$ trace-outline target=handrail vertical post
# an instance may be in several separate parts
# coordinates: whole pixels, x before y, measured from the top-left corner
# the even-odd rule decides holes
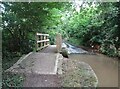
[[[36,42],[36,46],[35,44],[36,48],[36,50],[37,52],[38,44],[37,42],[38,40],[37,32],[35,36]]]
[[[48,46],[49,45],[48,42],[49,44],[49,39],[48,38],[49,34],[36,33],[36,51],[37,51]],[[39,38],[39,39],[38,40],[38,38]]]

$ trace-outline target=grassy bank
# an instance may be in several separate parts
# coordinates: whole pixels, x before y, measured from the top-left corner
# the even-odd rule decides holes
[[[19,53],[8,53],[8,55],[3,57],[2,61],[3,59],[2,64],[3,65],[2,68],[3,69],[2,76],[2,85],[5,89],[9,89],[9,87],[22,87],[24,79],[24,75],[20,74],[17,74],[5,72],[6,69],[10,68],[13,64],[17,62],[21,56]]]
[[[17,87],[15,88],[19,87],[22,87],[23,86],[24,76],[24,75],[19,74],[7,73],[3,72],[3,76],[2,87],[6,89],[9,89],[9,87]]]
[[[63,69],[62,82],[62,86],[65,87],[87,87],[85,86],[90,87],[96,87],[98,82],[98,81],[96,77],[89,67],[90,66],[86,64],[79,61],[80,60],[74,60],[70,59],[68,60],[64,60],[63,63]]]

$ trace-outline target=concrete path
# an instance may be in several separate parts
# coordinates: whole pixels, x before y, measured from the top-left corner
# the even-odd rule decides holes
[[[56,45],[51,45],[49,46],[45,49],[43,49],[40,51],[36,53],[34,53],[30,56],[27,58],[33,60],[34,58],[34,67],[32,68],[32,72],[34,73],[28,74],[26,76],[26,80],[25,78],[24,85],[22,86],[27,87],[59,87],[61,86],[59,74],[58,76],[57,71],[57,69],[58,65],[57,67],[58,58],[57,60],[58,54],[56,52]]]
[[[19,60],[19,63],[17,63],[12,67],[9,69],[10,71],[15,72],[22,73],[26,73],[41,74],[56,74],[57,72],[57,65],[58,61],[57,58],[58,60],[57,56],[58,54],[56,52],[56,45],[51,45],[46,48],[38,52],[34,52],[30,53],[24,57],[23,56],[22,60]],[[82,53],[87,52],[85,50],[81,49],[77,50],[78,48],[73,48],[75,47],[69,44],[68,50],[69,49],[71,49],[70,52],[75,53],[80,52]]]
[[[16,63],[11,67],[6,71],[8,71],[16,73],[24,73],[26,77],[25,78],[24,85],[22,86],[27,87],[59,87],[60,85],[59,74],[58,72],[60,68],[58,67],[60,66],[59,63],[59,57],[61,60],[62,56],[63,55],[56,53],[56,45],[51,45],[46,48],[38,52],[32,52],[20,58],[17,63]]]
[[[44,49],[43,49],[38,52],[43,53],[57,53],[56,45],[50,45]]]
[[[55,69],[56,58],[57,54],[49,53],[34,53],[27,58],[25,59],[27,60],[31,60],[31,63],[33,60],[33,66],[31,68],[32,73],[41,74],[56,74],[57,71]]]
[[[24,73],[40,74],[56,74],[57,72],[57,63],[56,65],[57,61],[57,55],[59,54],[55,53],[46,53],[34,52],[32,53],[26,57],[25,55],[25,59],[23,58],[25,60],[23,60],[18,63],[14,64],[14,66],[13,66],[9,69],[8,70],[13,72]]]
[[[27,75],[23,86],[26,87],[60,87],[61,86],[60,81],[60,77],[57,75],[49,75],[51,74],[47,75],[42,75],[34,74],[31,74]]]

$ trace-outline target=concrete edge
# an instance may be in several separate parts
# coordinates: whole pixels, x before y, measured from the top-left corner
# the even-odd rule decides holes
[[[63,58],[62,54],[59,54],[58,63],[57,70],[57,74],[62,74],[62,70]]]
[[[12,66],[4,72],[9,72],[10,71],[19,65],[22,61],[33,53],[34,52],[31,52],[27,54],[28,55],[23,56],[14,64],[12,65],[14,66]]]
[[[82,62],[81,63],[88,65],[88,66],[91,70],[93,74],[96,79],[96,83],[94,87],[98,87],[98,79],[96,74],[92,68],[88,63]]]
[[[94,87],[98,87],[98,82],[99,84],[98,79],[98,78],[96,74],[90,65],[88,66],[92,69],[91,70],[93,73],[96,79],[96,85],[95,83],[96,86]]]
[[[57,74],[58,73],[59,75],[58,71],[60,67],[60,66],[62,63],[61,59],[62,61],[63,57],[60,53],[57,53],[56,55],[56,59],[55,64],[54,73]],[[61,56],[62,58],[60,58],[60,54]]]
[[[56,54],[56,58],[54,71],[55,75],[57,72],[58,61],[59,59],[58,60],[59,56],[59,53]]]

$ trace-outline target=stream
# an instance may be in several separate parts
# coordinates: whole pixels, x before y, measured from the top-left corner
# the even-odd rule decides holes
[[[91,55],[92,54],[87,54],[88,52],[80,48],[75,47],[68,43],[63,43],[64,47],[66,44],[66,46],[68,50],[69,55],[70,53],[69,58],[72,60],[77,59],[81,61],[89,64],[92,68],[96,74],[97,75],[99,84],[97,85],[100,87],[118,87],[118,60],[116,59],[111,58],[101,54]]]

